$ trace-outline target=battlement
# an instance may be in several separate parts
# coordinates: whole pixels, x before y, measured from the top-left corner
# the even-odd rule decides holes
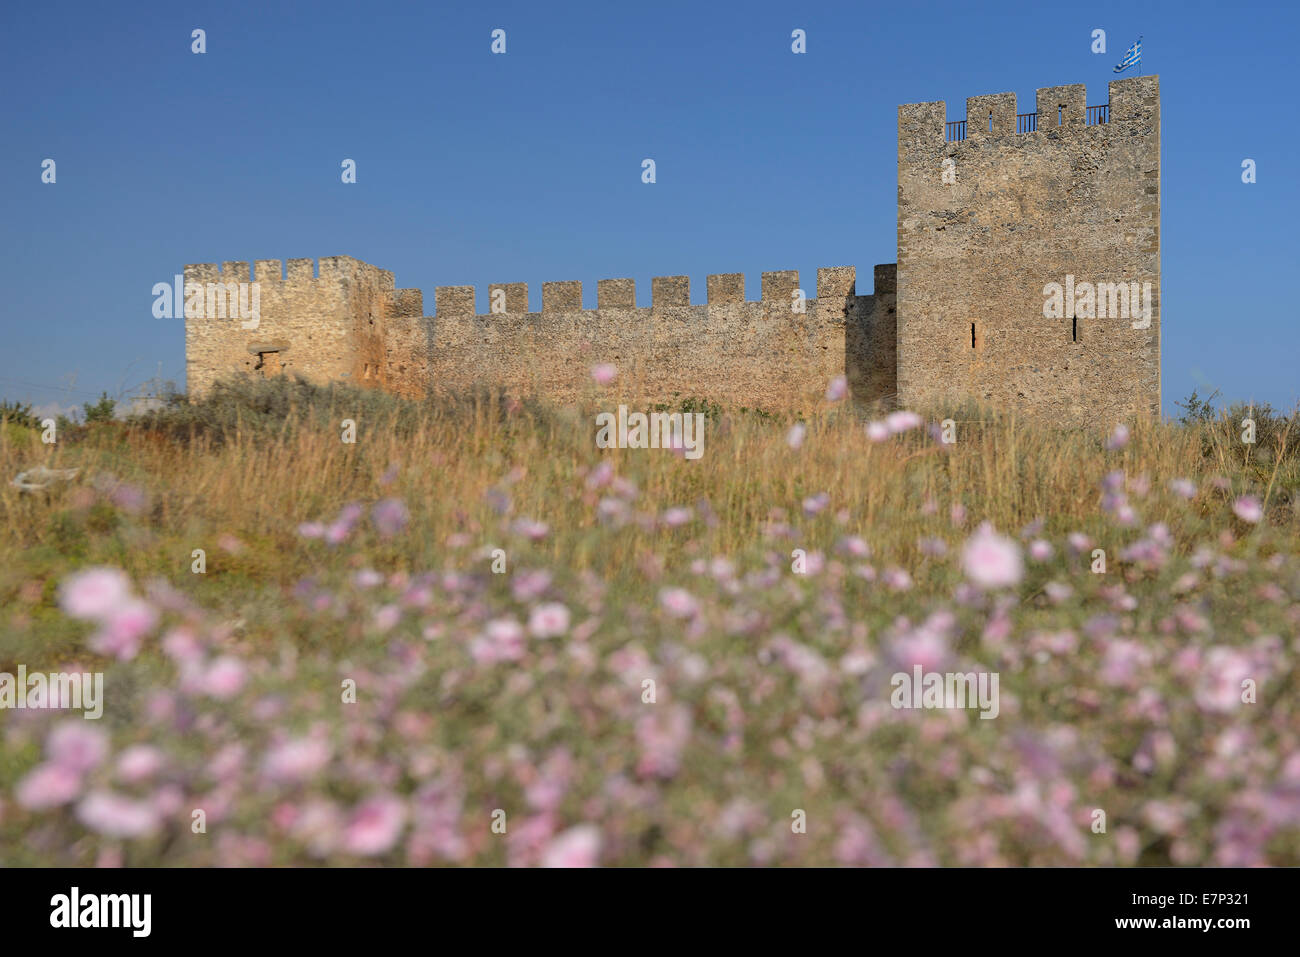
[[[276,259],[254,260],[251,269],[249,261],[227,261],[220,264],[212,263],[188,264],[184,266],[184,281],[221,284],[257,282],[264,296],[269,294],[273,300],[336,294],[351,286],[362,284],[379,295],[396,315],[422,315],[423,297],[420,289],[399,289],[395,287],[394,274],[349,256],[332,256],[318,259],[296,258],[285,261]]]
[[[1020,114],[1016,93],[1010,92],[967,97],[965,118],[948,121],[946,101],[937,101],[900,105],[899,110],[899,148],[928,145],[937,148],[954,143],[976,144],[993,140],[1002,142],[1011,136],[1045,138],[1070,130],[1120,123],[1149,122],[1158,114],[1158,75],[1123,78],[1108,83],[1108,102],[1088,107],[1084,83],[1036,89],[1034,112]]]
[[[691,303],[691,277],[678,275],[652,278],[650,306],[638,306],[636,282],[629,277],[597,280],[596,308],[584,308],[582,281],[542,282],[540,310],[531,310],[527,283],[493,283],[488,286],[488,312],[478,313],[474,286],[440,286],[434,292],[435,314],[421,319],[389,320],[381,383],[402,394],[457,393],[483,382],[519,394],[543,394],[560,401],[571,401],[591,389],[591,368],[607,362],[619,370],[619,382],[632,384],[643,396],[664,402],[685,395],[762,408],[786,408],[816,399],[831,379],[845,375],[854,396],[864,401],[889,400],[895,392],[895,265],[876,266],[874,294],[858,295],[855,267],[819,268],[815,296],[797,296],[801,281],[798,270],[762,272],[760,299],[747,301],[743,273],[710,274],[705,281],[706,303]]]
[[[394,289],[394,277],[390,271],[383,270],[349,256],[333,256],[318,259],[302,258],[287,260],[287,266],[279,259],[255,260],[251,269],[248,261],[231,261],[220,263],[189,264],[184,267],[187,280],[206,282],[254,281],[308,289],[323,283],[336,284],[353,280],[362,275],[373,276],[379,288]]]
[[[540,313],[545,314],[592,312],[614,309],[637,309],[635,280],[627,278],[597,280],[597,307],[589,310],[583,306],[583,285],[581,281],[543,282]],[[761,298],[752,302],[783,306],[792,311],[800,281],[798,270],[765,272],[761,273]],[[849,267],[818,268],[816,296],[805,295],[806,301],[843,299],[856,295],[856,268]],[[652,310],[692,307],[690,276],[656,276],[651,280]],[[531,313],[528,283],[489,284],[488,315]],[[435,315],[441,317],[476,315],[476,288],[471,285],[435,287]],[[708,274],[706,284],[708,307],[746,303],[744,273]],[[893,292],[894,266],[889,264],[875,266],[877,292],[884,286]]]
[[[423,296],[419,289],[396,289],[393,273],[346,255],[311,259],[237,261],[185,265],[184,281],[204,285],[202,316],[186,318],[187,381],[190,392],[200,394],[223,371],[242,371],[266,374],[286,372],[322,379],[373,380],[381,365],[388,322],[423,315]],[[254,289],[239,293],[240,315],[233,310],[237,285],[253,284]],[[256,315],[245,308],[256,305]]]
[[[1110,82],[1108,103],[1089,107],[1083,83],[1037,89],[1033,113],[1022,113],[1014,92],[968,97],[965,120],[948,121],[943,100],[899,107],[898,176],[898,392],[904,405],[934,405],[959,394],[974,395],[1001,406],[1019,406],[1066,419],[1158,414],[1160,385],[1160,147],[1159,77],[1142,75]],[[1045,314],[1044,288],[1069,276],[1088,283],[1116,281],[1151,288],[1142,317],[1099,317],[1071,302],[1054,318]]]
[[[1111,81],[1105,103],[1091,106],[1083,83],[1036,89],[1032,109],[1010,92],[968,97],[964,118],[949,120],[945,101],[905,104],[898,111],[897,264],[876,265],[871,295],[859,294],[855,267],[819,268],[811,291],[796,270],[762,271],[757,300],[748,300],[742,272],[694,277],[678,275],[652,277],[647,305],[638,304],[637,281],[627,277],[596,280],[594,309],[580,280],[488,284],[485,302],[473,285],[437,286],[428,316],[420,289],[397,289],[392,273],[348,256],[186,265],[185,280],[204,284],[205,318],[186,318],[187,388],[196,396],[226,372],[291,373],[318,381],[344,380],[412,396],[464,393],[480,385],[565,402],[593,396],[592,368],[612,364],[618,371],[615,389],[654,402],[694,398],[766,410],[805,410],[824,400],[826,383],[843,375],[855,400],[933,409],[974,396],[1004,407],[1067,419],[1111,420],[1160,412],[1160,111],[1157,75]],[[1100,291],[1103,283],[1130,293],[1110,297],[1133,316],[1095,309],[1074,290]],[[1053,286],[1071,290],[1050,310],[1043,297]],[[241,313],[259,291],[260,317]]]

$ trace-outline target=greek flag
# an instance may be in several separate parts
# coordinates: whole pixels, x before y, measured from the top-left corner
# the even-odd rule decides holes
[[[1127,51],[1121,63],[1115,67],[1113,72],[1119,73],[1136,64],[1140,64],[1141,56],[1141,37]]]

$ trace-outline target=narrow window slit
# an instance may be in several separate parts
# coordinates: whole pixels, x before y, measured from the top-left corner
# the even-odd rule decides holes
[[[1078,343],[1078,338],[1077,317],[1072,318],[1072,341]]]
[[[975,323],[971,323],[971,345],[972,349],[976,348],[976,336]]]

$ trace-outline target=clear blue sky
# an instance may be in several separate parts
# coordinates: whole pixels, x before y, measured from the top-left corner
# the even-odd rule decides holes
[[[744,271],[752,299],[763,270],[797,268],[810,289],[818,266],[856,265],[861,292],[869,290],[872,265],[896,259],[896,107],[901,103],[943,99],[958,119],[968,95],[1014,90],[1028,113],[1037,87],[1085,82],[1088,104],[1101,103],[1127,44],[1144,34],[1143,72],[1161,75],[1163,119],[1163,371],[1165,412],[1195,387],[1288,407],[1300,399],[1300,326],[1290,288],[1297,276],[1299,116],[1295,80],[1300,18],[1295,4],[973,3],[486,3],[10,3],[0,9],[0,334],[0,397],[67,405],[162,373],[184,385],[183,320],[154,319],[150,289],[191,262],[351,255],[395,272],[398,285],[423,288],[429,312],[435,285],[476,284],[483,312],[488,282],[528,281],[535,309],[543,280],[582,279],[589,306],[599,278],[634,276],[643,304],[653,275],[689,274],[693,301],[703,301],[706,273]],[[507,30],[507,54],[490,54],[490,31]],[[357,160],[357,185],[339,182],[344,158]],[[207,54],[189,52],[194,28],[207,30]],[[656,160],[658,183],[641,184],[641,160]],[[1241,183],[1242,159],[1257,160],[1258,183]],[[808,53],[789,51],[794,28],[807,30]],[[56,159],[57,184],[41,184],[41,162]],[[1107,53],[1090,52],[1094,28],[1107,30]]]

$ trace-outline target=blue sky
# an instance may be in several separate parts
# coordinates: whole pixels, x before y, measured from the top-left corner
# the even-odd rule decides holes
[[[1100,103],[1127,44],[1143,34],[1143,71],[1162,77],[1163,398],[1166,414],[1194,388],[1289,407],[1300,399],[1300,328],[1288,287],[1296,276],[1300,111],[1293,98],[1299,17],[1295,4],[818,3],[343,3],[6,3],[0,11],[0,280],[0,397],[70,405],[162,375],[184,385],[183,322],[153,318],[151,288],[193,262],[351,255],[395,272],[398,285],[422,288],[430,312],[435,285],[476,284],[482,312],[489,282],[527,281],[535,309],[543,281],[581,279],[589,306],[600,278],[633,276],[645,305],[653,275],[689,274],[693,301],[704,301],[706,273],[744,272],[753,299],[763,270],[797,268],[809,289],[820,266],[856,265],[861,292],[869,290],[872,265],[896,259],[896,107],[901,103],[943,99],[955,120],[969,95],[1015,90],[1026,113],[1038,87],[1084,82],[1089,104]],[[490,54],[490,32],[506,29],[507,54]],[[641,183],[641,160],[656,159],[657,184]],[[189,52],[194,28],[207,30],[207,53]],[[807,31],[807,54],[789,51],[794,28]],[[357,161],[357,184],[339,181],[344,158]],[[1240,182],[1244,158],[1257,161],[1257,183]],[[41,162],[57,162],[57,183],[41,184]],[[1105,55],[1090,50],[1097,27],[1108,34]]]

